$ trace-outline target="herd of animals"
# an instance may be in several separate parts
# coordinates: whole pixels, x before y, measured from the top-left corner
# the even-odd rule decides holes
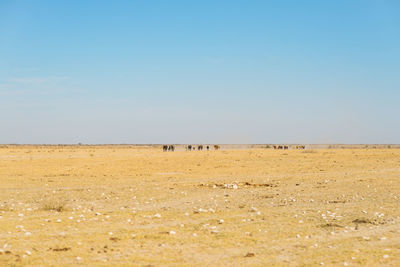
[[[197,150],[200,151],[204,149],[204,147],[203,145],[198,145],[197,147],[194,145],[188,145],[184,147],[186,148],[185,149],[189,151],[193,151]],[[175,146],[173,145],[163,145],[163,151],[173,151],[175,150]],[[220,148],[220,146],[219,145],[215,145],[213,146],[214,150],[219,150]],[[207,151],[210,150],[210,146],[208,144],[205,148]]]
[[[211,149],[212,148],[208,145],[205,146],[205,147],[202,145],[188,145],[184,148],[188,151],[193,151],[197,150],[200,151],[204,149],[204,147],[207,151]],[[163,151],[175,151],[175,146],[173,145],[163,145]],[[289,149],[289,146],[287,145],[273,145],[273,148],[276,149],[285,149],[283,150]],[[303,145],[294,145],[296,146],[291,146],[292,149],[305,149],[305,146]],[[220,146],[219,145],[215,145],[213,146],[214,150],[219,150],[220,148]]]
[[[289,149],[289,146],[287,145],[274,145],[273,148],[276,149]],[[295,145],[297,146],[293,146],[290,148],[295,149],[305,149],[305,146],[303,145]]]

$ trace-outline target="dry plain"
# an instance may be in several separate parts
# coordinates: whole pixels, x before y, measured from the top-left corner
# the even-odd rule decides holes
[[[244,149],[212,151],[186,151],[162,152],[161,148],[129,146],[3,146],[0,150],[0,266],[107,266],[111,265],[124,266],[271,266],[325,265],[400,266],[400,149],[330,149],[300,150]]]

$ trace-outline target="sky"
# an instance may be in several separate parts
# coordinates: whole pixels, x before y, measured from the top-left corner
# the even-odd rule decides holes
[[[112,143],[116,144],[185,143],[400,143],[400,2],[383,0],[291,1],[287,0],[265,1],[232,0],[170,1],[22,1],[1,0],[0,5],[0,143],[39,144]]]

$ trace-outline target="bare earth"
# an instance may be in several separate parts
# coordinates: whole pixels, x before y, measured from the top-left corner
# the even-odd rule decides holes
[[[9,146],[0,148],[0,266],[70,266],[75,265],[98,266],[212,266],[321,265],[400,266],[400,149],[328,149],[279,151],[270,149],[162,152],[161,148],[125,146]]]

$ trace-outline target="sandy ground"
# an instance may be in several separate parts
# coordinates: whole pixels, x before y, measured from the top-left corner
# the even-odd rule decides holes
[[[323,265],[400,266],[400,149],[332,149],[279,151],[270,149],[162,152],[160,148],[120,146],[89,147],[85,146],[10,146],[0,148],[0,266],[70,266],[74,265],[91,266],[195,266],[272,266]]]

